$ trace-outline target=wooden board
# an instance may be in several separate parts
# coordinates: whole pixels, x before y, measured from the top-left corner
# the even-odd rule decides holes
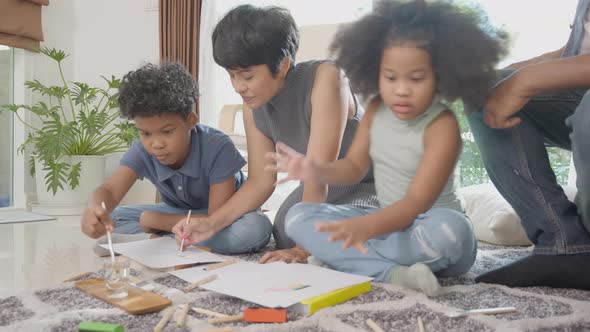
[[[106,288],[104,279],[100,278],[80,281],[75,284],[76,288],[97,298],[121,309],[131,314],[136,315],[160,311],[171,304],[170,300],[157,294],[137,288],[129,286],[128,291],[128,295],[126,298],[118,299],[113,299],[108,297],[108,291]]]

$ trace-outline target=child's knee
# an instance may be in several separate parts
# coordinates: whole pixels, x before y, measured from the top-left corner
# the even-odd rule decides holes
[[[140,217],[140,213],[139,215],[136,210],[126,206],[120,206],[116,208],[110,214],[112,219],[116,221],[123,220],[134,220],[139,221]]]
[[[437,222],[440,223],[441,229],[441,235],[445,236],[452,243],[462,243],[474,239],[474,234],[469,219],[463,214],[457,211],[449,209],[437,209],[436,213]]]
[[[285,232],[291,239],[296,233],[297,225],[304,223],[310,219],[322,207],[322,204],[314,203],[306,203],[302,202],[296,204],[290,208],[285,217]]]
[[[232,247],[227,249],[232,253],[238,253],[255,251],[260,249],[266,245],[270,239],[270,236],[272,232],[272,225],[269,219],[264,213],[257,211],[245,214],[237,223],[233,225],[228,235],[230,238],[227,244]]]

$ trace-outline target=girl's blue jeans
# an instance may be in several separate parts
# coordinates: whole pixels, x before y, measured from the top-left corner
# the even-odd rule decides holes
[[[465,215],[454,210],[442,208],[434,208],[418,216],[412,225],[403,230],[370,239],[365,244],[368,250],[367,254],[360,253],[356,248],[342,249],[342,241],[328,242],[329,233],[315,231],[315,222],[333,222],[366,215],[379,211],[380,209],[363,209],[348,205],[338,205],[311,203],[298,203],[290,209],[286,217],[286,231],[288,236],[312,255],[337,270],[350,273],[373,277],[380,282],[387,282],[393,269],[399,266],[410,266],[416,263],[424,263],[439,276],[456,276],[468,272],[476,259],[477,245],[470,221]]]

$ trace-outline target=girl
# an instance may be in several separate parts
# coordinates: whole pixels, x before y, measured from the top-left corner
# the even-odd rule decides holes
[[[291,208],[286,217],[286,231],[288,236],[319,260],[338,270],[375,277],[378,282],[388,282],[405,287],[420,290],[432,297],[441,289],[433,272],[440,276],[455,276],[467,272],[475,261],[477,246],[470,222],[464,214],[455,190],[454,171],[461,147],[459,126],[455,117],[443,103],[461,99],[467,102],[481,101],[495,75],[494,66],[504,52],[504,34],[485,25],[485,20],[475,11],[446,2],[412,2],[387,0],[377,4],[373,12],[340,31],[331,45],[337,61],[346,71],[354,89],[370,99],[369,106],[345,158],[332,162],[324,162],[299,154],[284,144],[277,144],[277,152],[266,155],[271,162],[267,169],[289,173],[285,180],[294,179],[330,184],[352,184],[363,178],[372,162],[380,208],[364,209],[352,206],[309,203],[300,203]]]

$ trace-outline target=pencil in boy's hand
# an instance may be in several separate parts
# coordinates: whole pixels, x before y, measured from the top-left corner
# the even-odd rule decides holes
[[[113,245],[112,242],[111,232],[107,229],[107,236],[110,253],[111,259],[111,260],[114,264],[116,262]],[[101,206],[105,211],[105,212],[107,211],[105,202],[103,201],[101,202]]]
[[[183,237],[181,241],[180,247],[179,250],[179,254],[180,256],[184,256],[183,250],[184,248],[184,244],[185,238]],[[188,225],[190,222],[191,212],[193,211],[189,210],[187,216],[185,223],[185,225]],[[184,234],[184,230],[183,228],[183,232]]]

